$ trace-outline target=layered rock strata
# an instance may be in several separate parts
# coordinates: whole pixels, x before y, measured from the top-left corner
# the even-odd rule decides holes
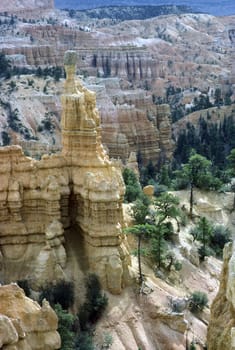
[[[129,274],[128,269],[130,262],[125,240],[121,230],[123,223],[122,203],[124,192],[124,186],[119,166],[110,161],[103,148],[101,141],[101,131],[99,115],[96,108],[96,100],[95,93],[84,88],[80,81],[75,82],[75,64],[77,59],[75,52],[68,52],[65,56],[65,67],[67,75],[62,102],[63,109],[62,118],[62,154],[46,155],[39,161],[26,157],[19,146],[8,146],[0,149],[0,219],[1,279],[5,282],[21,279],[28,279],[35,290],[50,280],[66,279],[65,271],[67,261],[66,251],[64,247],[64,230],[75,230],[77,234],[77,241],[82,243],[82,248],[88,262],[88,268],[98,274],[104,287],[115,293],[120,293],[123,286],[127,283]]]
[[[97,104],[100,112],[102,128],[102,139],[108,150],[111,158],[120,158],[125,163],[127,162],[131,152],[135,152],[141,160],[142,165],[147,165],[150,160],[156,165],[163,155],[166,159],[171,159],[173,149],[173,145],[171,139],[171,129],[170,110],[168,105],[164,105],[156,106],[152,101],[152,97],[148,95],[145,91],[139,89],[134,91],[125,89],[121,92],[120,80],[116,78],[110,78],[106,79],[101,79],[101,84],[93,87],[97,90]]]
[[[45,300],[41,308],[38,303],[26,297],[22,289],[21,289],[16,284],[2,286],[0,288],[0,296],[1,300],[0,307],[0,349],[5,350],[52,350],[59,349],[61,345],[60,337],[56,330],[58,325],[57,316],[53,310]]]

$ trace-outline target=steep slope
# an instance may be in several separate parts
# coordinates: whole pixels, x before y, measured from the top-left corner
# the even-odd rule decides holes
[[[183,350],[193,342],[197,344],[197,349],[203,349],[207,341],[207,327],[210,317],[210,313],[208,307],[201,313],[193,314],[188,308],[187,299],[192,291],[203,291],[208,297],[210,305],[220,303],[219,309],[214,311],[212,306],[212,323],[210,333],[210,337],[213,341],[208,349],[219,349],[219,345],[227,345],[223,334],[228,333],[227,329],[231,329],[231,321],[227,314],[231,317],[228,304],[223,299],[216,297],[219,286],[219,278],[221,270],[222,262],[212,257],[207,258],[203,263],[199,263],[198,257],[192,237],[189,233],[193,223],[189,222],[186,227],[182,227],[175,240],[176,244],[172,246],[172,250],[182,264],[182,268],[179,272],[172,269],[170,273],[161,271],[160,279],[156,267],[143,263],[145,282],[142,292],[134,287],[126,289],[121,296],[109,296],[109,304],[107,313],[98,325],[97,330],[96,342],[101,345],[104,334],[109,334],[113,340],[111,350],[119,349],[123,350],[139,348],[147,350]],[[234,213],[230,211],[233,200],[233,193],[217,194],[210,192],[195,191],[195,217],[205,216],[214,223],[224,224],[232,229],[234,228]],[[180,199],[180,206],[184,206],[187,213],[189,206],[189,191],[180,191],[175,193]],[[136,275],[138,274],[138,266],[136,257],[132,257],[132,267]],[[129,241],[131,250],[135,250],[137,244],[130,236]],[[180,310],[176,311],[172,305],[179,305]],[[220,325],[216,331],[216,325]],[[217,301],[213,302],[215,296]]]

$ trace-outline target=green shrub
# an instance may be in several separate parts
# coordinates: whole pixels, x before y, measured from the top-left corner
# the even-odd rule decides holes
[[[109,333],[104,333],[103,339],[103,343],[101,349],[106,350],[108,350],[112,344],[113,342],[113,338],[111,334]]]
[[[54,309],[58,317],[58,331],[60,335],[61,339],[61,350],[74,350],[75,340],[75,333],[73,332],[73,328],[75,320],[75,317],[71,314],[64,310],[62,308],[60,304],[55,304]]]
[[[165,232],[164,236],[165,240],[170,241],[172,241],[173,240],[174,232],[173,226],[171,222],[169,221],[167,222],[166,222],[164,226],[165,226]]]
[[[176,271],[178,271],[182,270],[182,262],[181,262],[177,260],[176,260],[173,265]]]
[[[11,140],[9,135],[6,131],[2,131],[1,135],[2,137],[2,142],[3,146],[5,146],[9,145]]]
[[[88,332],[83,331],[83,332],[80,333],[75,342],[75,349],[78,350],[95,350],[95,347],[94,347],[92,335]]]
[[[26,296],[29,297],[30,297],[31,293],[29,285],[28,280],[24,279],[26,280],[18,280],[17,283],[19,287],[23,289]]]
[[[63,307],[62,308],[66,310],[73,305],[74,301],[74,286],[72,282],[62,281],[61,281],[56,284],[50,283],[46,286],[47,287],[42,288],[39,298],[40,303],[45,298],[53,307],[55,304],[59,304]]]
[[[159,196],[163,193],[168,191],[168,187],[164,185],[155,183],[154,188],[154,194],[155,196]]]
[[[210,240],[210,244],[211,248],[215,251],[216,255],[220,257],[222,256],[223,249],[225,244],[231,241],[231,234],[230,230],[223,225],[217,225],[213,227],[213,233]]]
[[[43,127],[40,123],[37,128],[38,133],[39,132],[42,132],[43,131]]]
[[[205,256],[215,255],[221,258],[222,254],[224,245],[231,240],[231,234],[230,230],[223,225],[212,225],[207,219],[201,218],[199,222],[196,226],[191,229],[190,234],[193,236],[194,240],[197,240],[203,243],[203,239],[205,244],[201,247],[200,247],[198,251],[201,259],[204,260]],[[205,220],[203,225],[203,219]]]
[[[124,200],[129,203],[134,201],[141,196],[142,191],[141,188],[140,184],[136,175],[133,170],[126,168],[125,168],[123,172],[123,178],[126,186],[126,190]]]
[[[208,298],[206,294],[206,293],[199,291],[195,291],[191,294],[190,299],[190,309],[192,312],[196,312],[201,311],[208,305]]]
[[[79,316],[80,326],[83,331],[85,331],[101,317],[108,303],[108,299],[106,295],[101,293],[101,286],[100,282],[98,278],[95,274],[89,274],[86,280],[86,298],[85,302],[81,307],[79,312]]]
[[[125,201],[129,203],[133,202],[138,198],[140,194],[140,190],[138,185],[128,184],[126,185],[125,200]]]
[[[215,254],[214,250],[208,246],[202,246],[198,248],[198,252],[200,260],[200,261],[204,261],[206,256],[214,256]]]
[[[136,224],[143,224],[146,222],[146,218],[149,213],[149,207],[150,201],[148,197],[146,195],[142,194],[133,204],[132,209],[132,216],[134,219]]]
[[[195,344],[193,340],[190,345],[190,346],[189,350],[196,350],[197,349]]]

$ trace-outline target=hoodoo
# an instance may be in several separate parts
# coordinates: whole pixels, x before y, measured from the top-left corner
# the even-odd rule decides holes
[[[62,101],[63,110],[62,117],[62,153],[49,156],[45,154],[39,162],[25,156],[19,146],[11,146],[0,148],[0,233],[1,267],[0,278],[4,283],[25,279],[29,280],[32,288],[37,289],[49,280],[66,279],[67,254],[65,241],[65,232],[72,231],[78,246],[82,242],[77,255],[82,251],[88,264],[87,269],[94,272],[100,277],[103,287],[114,293],[120,293],[123,287],[129,278],[128,269],[130,262],[129,254],[121,228],[123,224],[122,202],[124,193],[124,185],[119,165],[110,161],[103,148],[101,143],[99,114],[96,108],[96,97],[94,93],[86,89],[79,80],[75,79],[75,68],[77,59],[75,51],[68,51],[65,55],[65,67],[67,76]],[[70,240],[67,234],[66,240]]]

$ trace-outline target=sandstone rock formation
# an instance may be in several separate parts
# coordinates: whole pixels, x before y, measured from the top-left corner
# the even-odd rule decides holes
[[[122,294],[122,300],[116,303],[115,307],[111,308],[106,318],[104,318],[102,326],[98,331],[103,333],[108,331],[112,334],[113,342],[110,348],[112,350],[140,349],[145,350],[185,350],[185,332],[188,325],[183,313],[173,313],[167,306],[167,297],[158,290],[153,288],[151,294],[140,295],[137,303],[134,296],[131,292]]]
[[[52,350],[59,349],[61,344],[59,335],[56,331],[58,324],[56,314],[45,300],[41,308],[38,303],[26,297],[22,289],[15,284],[0,286],[0,296],[1,300],[0,309],[0,346],[2,350]]]
[[[105,152],[101,143],[101,132],[99,115],[96,108],[95,94],[82,86],[80,81],[76,82],[74,74],[75,70],[76,56],[74,52],[68,52],[65,56],[65,66],[67,77],[65,84],[65,89],[62,99],[63,112],[62,117],[62,154],[46,155],[39,161],[26,157],[19,146],[11,146],[0,149],[0,199],[1,203],[0,212],[1,281],[8,282],[13,280],[26,279],[30,281],[32,288],[37,289],[49,280],[66,279],[66,252],[64,246],[64,232],[75,231],[77,235],[77,245],[83,245],[82,250],[88,261],[88,268],[98,274],[104,287],[115,293],[120,293],[123,286],[128,282],[129,274],[128,267],[130,263],[128,250],[121,229],[123,224],[122,203],[124,192],[124,186],[119,166],[111,162]]]
[[[64,52],[72,48],[78,52],[80,73],[101,79],[96,83],[101,90],[101,84],[105,85],[105,93],[101,91],[97,99],[101,118],[103,142],[108,149],[110,157],[120,158],[126,163],[131,151],[141,154],[145,166],[150,160],[157,164],[163,159],[171,159],[173,147],[171,140],[171,133],[169,111],[164,105],[156,106],[153,101],[158,101],[157,97],[164,97],[166,89],[172,85],[180,89],[198,88],[201,92],[218,86],[224,92],[232,78],[231,72],[233,63],[234,49],[231,45],[233,31],[227,29],[232,26],[233,18],[215,17],[204,14],[193,14],[162,16],[144,21],[125,21],[116,25],[109,26],[102,20],[89,18],[82,14],[77,13],[75,18],[65,18],[65,13],[55,13],[51,15],[52,20],[44,21],[41,15],[38,23],[27,23],[19,16],[13,29],[9,26],[0,39],[0,50],[11,57],[13,65],[30,68],[62,65]],[[112,85],[115,80],[120,82],[119,91],[114,89]]]
[[[173,147],[171,139],[171,126],[169,109],[165,108],[166,105],[157,106],[152,102],[152,98],[141,89],[133,91],[126,89],[121,91],[120,80],[116,78],[110,78],[108,79],[102,79],[101,82],[104,86],[103,90],[98,84],[98,96],[97,105],[100,112],[102,128],[102,138],[104,143],[107,147],[110,157],[119,158],[125,163],[127,163],[131,152],[135,152],[138,158],[141,159],[142,165],[147,165],[150,160],[156,165],[162,155],[166,159],[170,159],[172,155]]]
[[[235,328],[235,306],[234,308],[235,293],[234,295],[235,290],[234,286],[235,282],[234,262],[235,256],[234,247],[234,243],[229,243],[224,249],[224,259],[223,268],[221,274],[219,291],[211,307],[211,318],[208,329],[207,342],[208,350],[218,350],[222,348],[225,350],[231,350],[235,349],[235,336],[234,332]]]

